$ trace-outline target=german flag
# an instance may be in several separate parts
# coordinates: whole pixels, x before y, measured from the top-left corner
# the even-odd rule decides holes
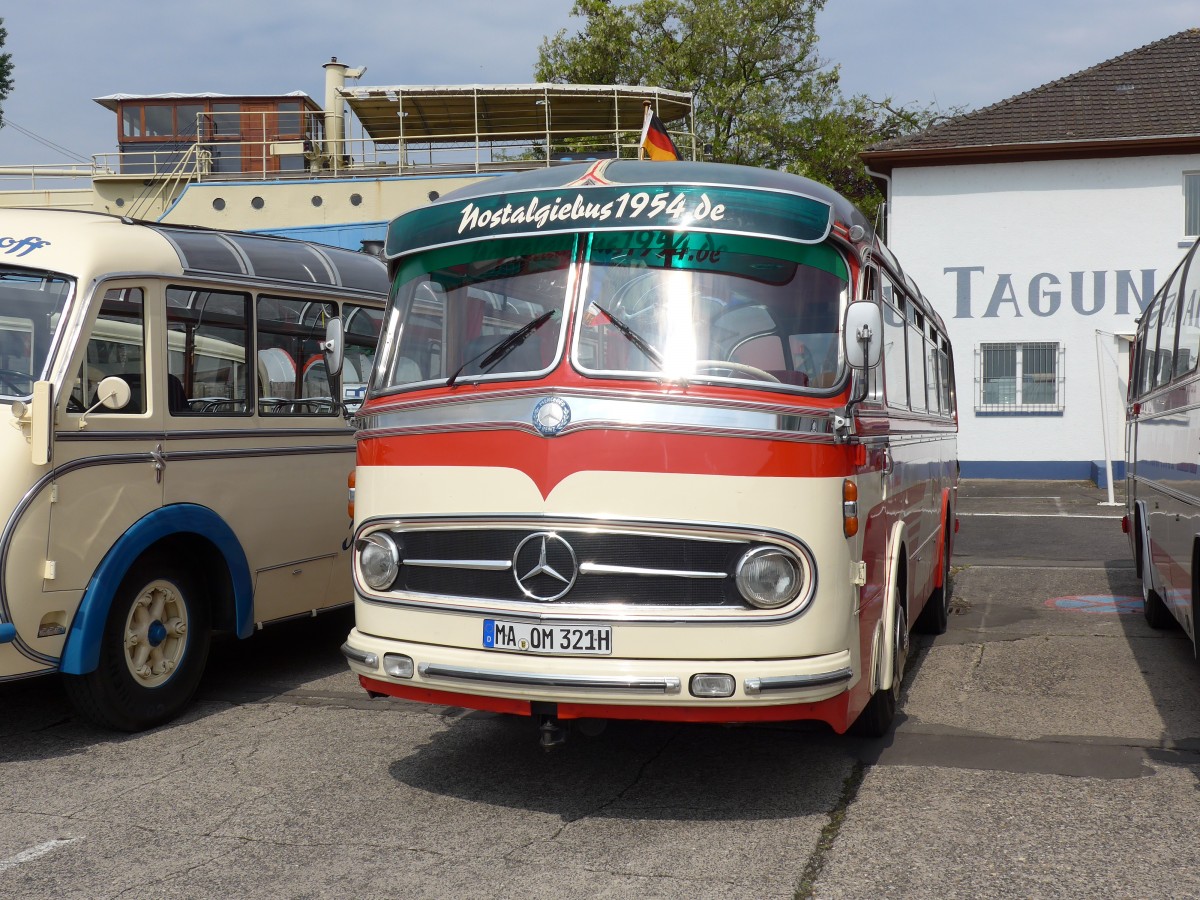
[[[645,117],[641,137],[640,154],[654,161],[673,160],[679,160],[681,156],[662,122],[653,112],[648,102],[645,108]]]

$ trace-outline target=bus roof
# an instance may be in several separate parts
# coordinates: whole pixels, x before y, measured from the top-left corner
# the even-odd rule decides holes
[[[869,222],[853,204],[829,187],[801,176],[753,167],[685,161],[602,160],[546,168],[489,179],[455,190],[431,205],[409,211],[390,223],[385,252],[390,259],[419,249],[491,237],[506,237],[570,230],[617,230],[676,229],[753,233],[801,243],[819,243],[827,237],[834,222],[861,226],[866,237],[874,234]],[[656,195],[666,208],[643,209],[644,200],[631,202],[641,187],[647,196]],[[718,204],[724,212],[705,218],[711,204]]]
[[[369,254],[278,237],[190,227],[159,225],[101,213],[72,210],[36,209],[0,209],[0,263],[19,265],[80,277],[92,277],[101,272],[151,272],[172,275],[196,274],[249,277],[260,281],[333,287],[350,292],[380,294],[387,292],[386,269],[380,260]]]

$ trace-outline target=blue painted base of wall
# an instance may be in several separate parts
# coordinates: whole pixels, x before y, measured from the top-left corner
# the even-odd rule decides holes
[[[1091,481],[1103,488],[1107,487],[1106,467],[1103,460],[1097,461],[967,461],[960,461],[961,476],[965,478],[984,479],[1049,480]],[[1124,461],[1114,461],[1112,465],[1114,480],[1124,479]]]

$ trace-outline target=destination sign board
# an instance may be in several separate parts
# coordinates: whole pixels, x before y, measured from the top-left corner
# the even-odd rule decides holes
[[[652,228],[758,235],[804,244],[818,244],[826,238],[832,223],[832,207],[824,201],[795,193],[705,185],[626,185],[570,187],[505,193],[440,203],[408,212],[390,223],[386,243],[386,255],[391,258],[420,249],[482,239],[580,231],[622,231]]]

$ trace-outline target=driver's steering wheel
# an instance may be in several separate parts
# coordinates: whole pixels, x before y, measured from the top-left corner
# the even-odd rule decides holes
[[[723,369],[749,375],[760,380],[776,383],[781,383],[779,378],[769,372],[748,364],[731,361],[711,360],[697,360],[695,364],[697,373],[703,370],[718,370]]]

